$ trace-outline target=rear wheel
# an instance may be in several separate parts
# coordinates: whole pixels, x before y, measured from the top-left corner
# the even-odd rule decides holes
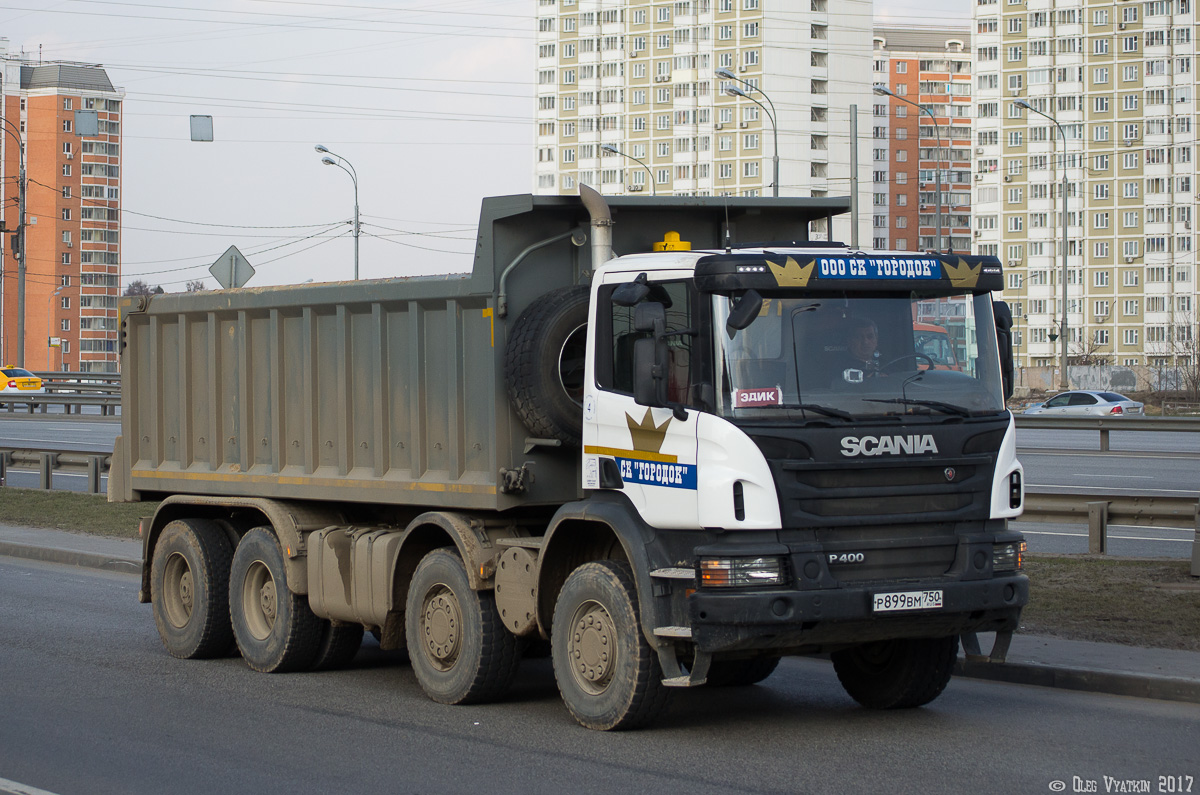
[[[173,656],[184,659],[217,657],[225,654],[232,641],[228,604],[228,584],[232,551],[230,542],[222,529],[213,522],[200,519],[182,519],[170,522],[163,530],[156,544],[151,566],[151,598],[156,625],[165,648]]]
[[[421,687],[432,700],[448,704],[479,703],[499,699],[509,690],[521,660],[518,639],[504,628],[492,592],[472,591],[462,560],[449,549],[436,549],[425,556],[415,571],[409,588],[406,606],[407,645],[411,664]]]
[[[322,622],[312,613],[306,597],[293,593],[288,586],[283,552],[275,535],[268,527],[251,529],[240,541],[234,554],[230,577],[229,601],[233,630],[240,651],[247,664],[254,670],[269,673],[303,670],[311,666],[320,648],[322,637]]]
[[[648,724],[669,705],[670,691],[664,686],[657,655],[647,642],[640,628],[636,590],[631,569],[625,562],[598,561],[585,564],[573,571],[564,584],[555,607],[551,638],[553,664],[556,680],[565,705],[578,722],[588,728],[607,730],[636,728]]]
[[[325,620],[320,644],[312,666],[313,671],[332,670],[344,667],[352,662],[361,647],[364,635],[363,625],[353,624],[341,624],[337,625]]]
[[[896,709],[923,706],[939,696],[950,680],[957,654],[958,636],[940,638],[901,639],[868,643],[833,653],[831,657],[837,675],[847,693],[863,706],[875,709]]]

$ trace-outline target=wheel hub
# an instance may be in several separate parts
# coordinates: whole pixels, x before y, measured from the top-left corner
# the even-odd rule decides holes
[[[273,580],[264,584],[260,590],[260,608],[264,616],[269,624],[273,624],[277,615],[277,594],[275,584]]]
[[[426,650],[434,664],[441,670],[447,670],[453,665],[460,651],[461,633],[461,611],[457,600],[452,592],[444,586],[439,586],[427,595],[424,608],[422,626]]]
[[[581,608],[573,627],[568,645],[568,656],[573,674],[580,685],[589,691],[596,693],[604,690],[612,679],[616,658],[616,630],[611,618],[603,606],[593,602]]]
[[[166,618],[175,628],[182,628],[187,625],[191,617],[195,601],[192,569],[183,555],[173,554],[168,560],[165,568],[164,579],[163,605]]]

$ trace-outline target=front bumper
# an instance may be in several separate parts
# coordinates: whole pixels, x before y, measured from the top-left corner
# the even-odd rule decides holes
[[[1028,598],[1029,579],[1023,574],[964,581],[939,578],[882,583],[856,583],[851,586],[807,590],[775,588],[728,592],[700,589],[688,599],[693,642],[700,651],[719,652],[774,649],[784,653],[821,651],[846,644],[901,638],[949,636],[966,632],[1014,630]],[[878,593],[935,590],[943,591],[942,609],[891,613],[872,613],[872,597]]]

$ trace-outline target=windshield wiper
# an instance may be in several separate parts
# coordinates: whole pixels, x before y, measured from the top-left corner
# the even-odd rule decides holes
[[[854,416],[848,412],[835,408],[822,406],[816,404],[802,403],[785,405],[784,408],[791,409],[798,409],[812,412],[826,416],[838,418],[850,421],[854,421]]]
[[[891,404],[916,405],[937,409],[945,413],[965,417],[972,416],[971,412],[967,409],[957,405],[941,401],[922,399],[899,398],[885,399],[875,399],[863,398],[864,402],[874,402]]]

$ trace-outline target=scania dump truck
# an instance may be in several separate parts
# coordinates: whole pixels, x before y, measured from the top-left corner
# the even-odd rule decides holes
[[[236,649],[252,669],[264,672],[328,669],[349,664],[369,630],[383,649],[406,649],[416,679],[430,698],[448,705],[501,699],[526,649],[548,646],[562,700],[579,724],[601,730],[644,726],[663,710],[674,687],[754,684],[769,676],[784,655],[828,654],[847,693],[868,708],[914,707],[936,698],[948,683],[960,644],[978,654],[977,632],[996,631],[995,657],[1002,657],[1028,595],[1023,538],[1007,526],[1022,510],[1023,484],[1006,394],[1011,388],[1010,315],[989,296],[1003,285],[996,258],[933,253],[867,252],[808,239],[812,223],[848,209],[840,198],[602,198],[586,190],[583,197],[512,196],[484,199],[472,271],[466,276],[417,277],[122,298],[122,430],[113,455],[110,500],[161,502],[140,528],[144,551],[139,600],[150,603],[165,650],[179,658],[221,657]],[[917,345],[914,318],[936,316],[962,354],[955,370],[937,366]]]

